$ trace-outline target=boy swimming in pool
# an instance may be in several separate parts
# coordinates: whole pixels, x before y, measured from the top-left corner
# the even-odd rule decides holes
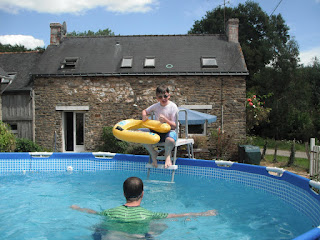
[[[142,121],[146,121],[151,113],[154,112],[156,119],[157,120],[163,123],[168,123],[171,127],[171,131],[167,133],[161,134],[163,133],[156,133],[160,135],[160,142],[165,142],[165,169],[172,165],[171,157],[171,152],[177,139],[176,131],[175,133],[174,129],[176,128],[176,115],[178,111],[178,108],[176,104],[169,100],[170,98],[169,87],[162,85],[156,88],[156,97],[158,102],[150,106],[142,111]],[[157,160],[158,152],[154,150],[153,145],[144,144],[144,146],[148,151],[152,159],[152,165],[157,168]]]
[[[143,182],[140,178],[136,177],[130,177],[124,181],[123,186],[123,190],[126,200],[125,204],[117,207],[98,212],[94,210],[86,208],[82,208],[76,205],[72,205],[71,208],[75,210],[92,214],[97,214],[108,217],[109,219],[114,220],[118,222],[125,223],[126,223],[129,228],[128,224],[147,223],[149,224],[151,220],[167,218],[175,218],[191,216],[214,216],[217,214],[216,210],[210,210],[205,212],[173,214],[167,213],[153,212],[146,209],[140,206],[142,200],[144,195]],[[146,237],[150,232],[146,230],[144,233]],[[138,233],[141,235],[141,232]]]

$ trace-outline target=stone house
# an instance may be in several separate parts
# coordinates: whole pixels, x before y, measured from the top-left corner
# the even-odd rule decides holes
[[[42,53],[40,52],[24,52],[22,53],[0,53],[0,69],[2,68],[7,74],[1,77],[0,106],[0,120],[10,125],[12,132],[18,137],[35,141],[34,124],[34,104],[31,73],[33,68],[38,61]]]
[[[133,118],[140,119],[142,110],[155,102],[155,90],[158,85],[165,84],[169,86],[172,95],[171,99],[179,106],[184,106],[191,109],[197,109],[217,116],[217,121],[208,127],[214,129],[221,127],[225,133],[235,141],[229,153],[237,152],[236,143],[245,136],[246,116],[245,118],[246,77],[248,73],[240,45],[238,41],[238,29],[239,21],[231,18],[228,22],[227,35],[168,35],[73,37],[66,36],[66,26],[58,23],[50,24],[51,30],[50,44],[40,58],[32,73],[35,111],[34,115],[35,139],[37,143],[47,148],[52,148],[56,133],[57,151],[96,151],[101,143],[101,139],[103,127],[113,125],[123,119]]]

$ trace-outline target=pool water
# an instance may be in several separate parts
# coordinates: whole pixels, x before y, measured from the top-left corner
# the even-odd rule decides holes
[[[22,175],[0,176],[0,233],[1,239],[92,239],[92,235],[97,227],[104,221],[103,217],[76,211],[69,208],[73,204],[99,211],[126,203],[122,191],[123,181],[130,176],[138,176],[144,180],[145,188],[145,193],[142,206],[153,211],[174,213],[199,212],[215,209],[219,212],[218,216],[204,217],[193,217],[174,219],[166,219],[155,222],[163,229],[153,238],[158,239],[257,239],[291,239],[309,230],[313,227],[309,219],[289,205],[270,194],[235,183],[222,180],[204,178],[193,176],[175,176],[175,183],[162,182],[157,180],[168,180],[168,176],[152,174],[152,178],[157,181],[147,181],[145,173],[135,172],[101,171],[97,172],[49,173],[29,173]]]

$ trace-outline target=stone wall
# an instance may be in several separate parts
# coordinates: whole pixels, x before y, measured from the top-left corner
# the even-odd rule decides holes
[[[234,143],[232,149],[229,150],[231,154],[236,152],[236,142],[245,136],[245,78],[240,76],[235,77],[229,76],[117,76],[113,77],[70,77],[48,78],[36,78],[34,81],[35,103],[35,128],[36,142],[41,145],[47,148],[52,149],[54,138],[54,131],[57,131],[57,150],[62,152],[62,111],[56,111],[56,106],[89,106],[89,110],[85,112],[85,147],[86,151],[95,151],[101,143],[102,128],[105,126],[112,126],[120,120],[131,118],[140,119],[142,110],[157,101],[155,97],[155,90],[158,85],[163,84],[168,85],[171,91],[171,100],[178,105],[212,105],[212,110],[206,113],[212,114],[217,116],[217,122],[210,124],[210,128],[217,128],[222,125],[222,110],[223,112],[223,128],[225,133],[233,138]]]
[[[2,95],[0,95],[0,121],[2,121]],[[0,90],[1,92],[1,87]]]

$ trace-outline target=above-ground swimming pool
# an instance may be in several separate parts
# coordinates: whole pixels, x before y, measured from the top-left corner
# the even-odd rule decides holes
[[[147,179],[147,170],[145,166],[149,157],[119,154],[112,155],[85,153],[53,153],[52,155],[1,153],[0,158],[0,239],[92,239],[97,230],[106,226],[110,227],[101,216],[87,214],[70,209],[70,205],[75,204],[99,211],[120,205],[125,202],[122,191],[122,183],[128,176],[139,176],[145,183],[145,193],[142,206],[153,211],[174,213],[199,212],[215,209],[220,213],[216,216],[206,217],[193,217],[155,221],[149,226],[153,239],[316,239],[320,237],[320,231],[317,227],[320,223],[320,199],[318,194],[311,189],[309,180],[289,172],[258,166],[226,162],[186,159],[177,159],[178,168],[175,175],[175,183],[171,183],[171,170],[151,169],[150,180]],[[318,185],[311,182],[313,186]]]

